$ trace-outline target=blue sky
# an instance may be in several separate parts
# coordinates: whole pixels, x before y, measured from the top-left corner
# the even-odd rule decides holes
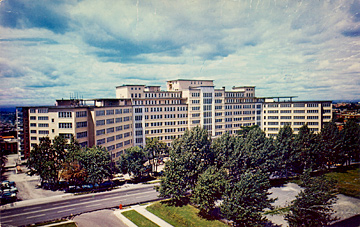
[[[356,0],[331,1],[327,0],[193,0],[176,1],[162,0],[151,1],[137,0],[107,1],[89,0],[50,1],[44,0],[31,1],[25,0],[1,0],[0,8],[0,105],[52,105],[56,99],[69,98],[71,93],[77,92],[83,98],[106,98],[115,97],[115,87],[124,84],[160,85],[165,89],[166,80],[177,79],[213,79],[217,88],[224,86],[230,90],[232,86],[252,85],[256,87],[256,96],[298,96],[300,100],[313,100],[358,99],[360,95],[360,1]]]

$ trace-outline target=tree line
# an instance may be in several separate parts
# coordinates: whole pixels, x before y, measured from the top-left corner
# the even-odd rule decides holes
[[[239,225],[251,226],[263,224],[265,220],[261,214],[265,208],[270,208],[273,200],[269,198],[270,178],[278,177],[282,178],[306,173],[306,171],[330,168],[333,164],[349,164],[351,160],[359,160],[360,140],[360,126],[353,121],[348,121],[340,132],[335,123],[331,122],[325,125],[320,134],[315,134],[305,125],[300,128],[298,134],[294,134],[290,126],[285,126],[281,128],[276,138],[268,138],[259,127],[246,128],[236,136],[232,136],[227,133],[214,140],[210,139],[207,131],[199,127],[187,130],[181,138],[174,141],[169,156],[170,160],[165,165],[164,177],[158,190],[162,196],[171,198],[170,203],[181,204],[189,198],[191,202],[198,206],[202,215],[211,215],[215,208],[216,202],[221,199],[220,211],[221,215]],[[334,199],[334,195],[330,189],[332,185],[324,179],[321,187],[315,182],[309,180],[304,186],[306,195],[299,195],[298,199],[307,198],[308,194],[328,196],[319,206],[325,209],[314,213],[327,216],[320,225],[325,224],[332,220],[329,215],[331,203],[324,203]],[[295,223],[303,218],[294,208],[287,217],[290,224]],[[316,220],[322,220],[319,216]],[[294,203],[294,207],[299,205]],[[292,217],[302,217],[297,219]],[[311,207],[315,204],[310,203]],[[306,208],[298,210],[302,211]]]
[[[160,160],[164,155],[168,154],[169,148],[163,143],[156,138],[146,139],[146,145],[144,148],[134,147],[127,149],[117,162],[113,161],[107,149],[101,146],[87,147],[82,148],[72,135],[70,141],[60,136],[56,136],[52,142],[48,137],[40,138],[40,143],[34,146],[30,154],[27,164],[30,175],[39,175],[41,182],[41,186],[46,185],[53,190],[61,187],[61,180],[67,181],[67,185],[100,184],[105,180],[110,180],[115,173],[129,173],[134,179],[140,179],[146,174],[150,172],[155,173]],[[146,166],[146,161],[149,164]]]

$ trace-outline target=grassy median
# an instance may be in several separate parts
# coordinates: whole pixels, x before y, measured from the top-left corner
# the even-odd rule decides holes
[[[123,215],[136,225],[140,227],[159,227],[159,226],[142,215],[136,211],[134,210],[128,210],[130,211],[126,211],[122,212],[122,216]]]
[[[178,206],[171,206],[166,204],[166,202],[157,202],[145,208],[150,212],[172,225],[176,227],[179,226],[209,226],[213,227],[222,226],[228,226],[218,220],[208,220],[203,218],[198,215],[199,210],[194,207],[190,205]]]

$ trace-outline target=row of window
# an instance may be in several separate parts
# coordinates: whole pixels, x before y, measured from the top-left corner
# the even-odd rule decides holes
[[[279,119],[279,116],[264,116],[264,119]],[[319,119],[319,116],[306,116],[306,119]],[[280,119],[292,119],[292,116],[280,116]],[[305,119],[305,116],[294,116],[294,119]]]
[[[106,110],[96,110],[95,113],[96,116],[104,116],[106,112],[106,115],[123,114],[132,112],[131,111],[131,109],[127,108],[125,109],[111,109],[104,111]]]

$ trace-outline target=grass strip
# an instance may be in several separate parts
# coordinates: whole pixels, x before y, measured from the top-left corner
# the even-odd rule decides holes
[[[137,211],[133,210],[128,210],[130,211],[126,211],[122,212],[122,216],[123,215],[131,221],[136,225],[140,227],[159,227],[159,226],[139,213]]]
[[[212,227],[229,226],[217,220],[208,220],[199,216],[199,210],[194,207],[190,205],[178,206],[173,206],[167,205],[165,200],[165,202],[157,202],[151,205],[146,208],[147,210],[175,227],[180,226],[208,226]]]
[[[339,193],[349,196],[357,198],[360,198],[360,168],[358,167],[359,168],[346,169],[348,170],[330,172],[325,174],[327,178],[335,180],[337,182],[337,186]]]

